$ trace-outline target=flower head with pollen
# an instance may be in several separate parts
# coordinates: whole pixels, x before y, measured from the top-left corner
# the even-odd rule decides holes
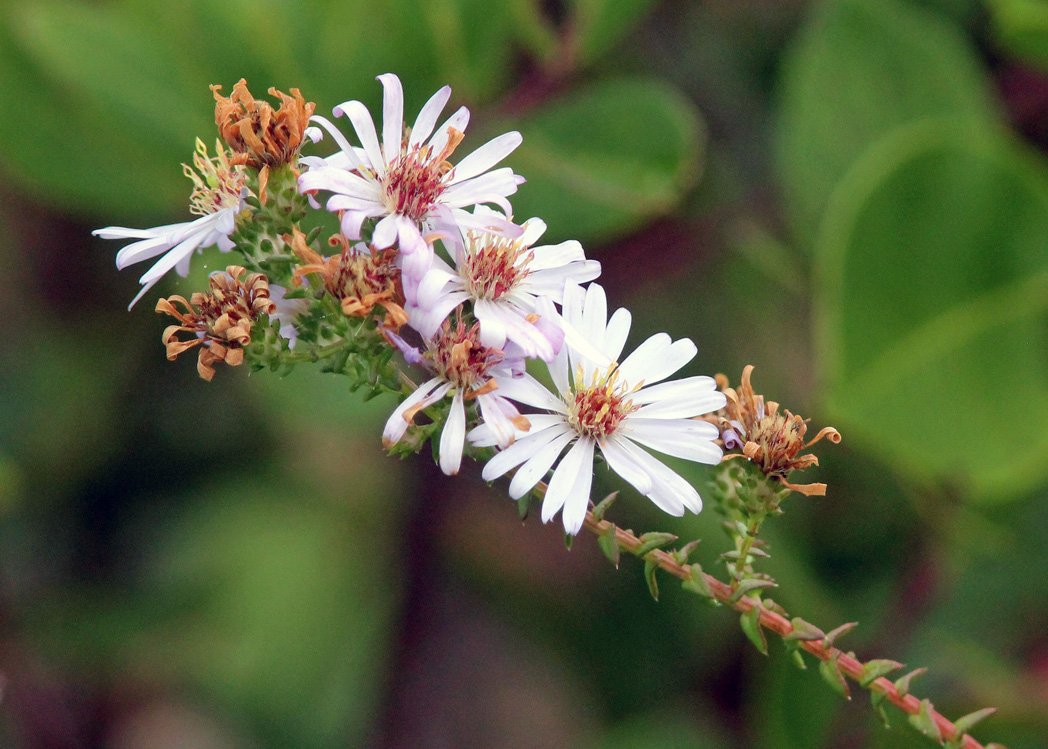
[[[469,301],[480,326],[481,343],[494,348],[502,348],[510,342],[520,346],[527,356],[551,360],[561,347],[565,333],[551,303],[562,303],[565,284],[568,280],[580,283],[595,279],[600,274],[600,263],[586,259],[581,245],[573,240],[554,245],[535,246],[547,227],[541,219],[533,218],[523,224],[521,237],[513,238],[477,230],[462,231],[460,243],[451,244],[452,266],[438,257],[420,283],[417,304],[408,308],[412,327],[429,336],[457,305]],[[474,216],[499,215],[479,205],[474,212]]]
[[[523,357],[517,352],[508,353],[484,346],[479,340],[479,331],[477,325],[467,326],[459,315],[456,323],[445,321],[435,337],[427,341],[427,351],[421,352],[409,346],[397,336],[389,335],[412,363],[422,364],[435,374],[404,400],[387,421],[383,435],[383,443],[388,448],[400,441],[417,414],[450,394],[453,400],[439,443],[439,462],[444,473],[450,475],[457,473],[460,467],[467,427],[466,402],[475,401],[479,409],[481,424],[476,428],[485,430],[495,444],[506,447],[511,444],[516,434],[529,429],[529,422],[503,394],[503,388],[523,374]]]
[[[355,317],[369,317],[376,306],[380,306],[387,312],[382,326],[395,332],[408,320],[403,308],[403,298],[399,288],[400,271],[395,264],[395,251],[382,250],[359,243],[352,245],[340,234],[331,238],[332,245],[340,247],[340,252],[325,258],[308,246],[302,233],[296,227],[293,234],[283,238],[302,262],[294,271],[292,285],[298,288],[309,275],[318,274],[322,280],[325,291],[339,300],[344,314]]]
[[[156,312],[174,316],[180,323],[166,327],[162,338],[169,361],[193,347],[199,347],[198,372],[203,379],[210,381],[216,373],[213,364],[222,361],[231,366],[241,365],[244,357],[243,349],[251,342],[251,330],[258,317],[276,312],[276,305],[270,298],[268,281],[264,275],[255,272],[240,280],[246,269],[240,266],[229,266],[225,272],[212,274],[209,280],[209,291],[205,293],[195,292],[189,301],[178,295],[157,301]],[[177,335],[183,332],[190,333],[193,337],[182,340]],[[180,311],[174,304],[179,303],[185,311]]]
[[[216,143],[216,157],[209,157],[205,143],[198,139],[192,167],[183,164],[185,175],[190,178],[194,186],[190,199],[190,211],[201,217],[193,221],[145,229],[111,227],[95,230],[92,234],[107,239],[139,239],[123,248],[117,253],[116,264],[118,269],[158,256],[163,255],[139,280],[143,287],[129,305],[129,309],[173,267],[182,278],[188,275],[191,256],[196,251],[216,244],[223,253],[231,250],[234,244],[230,238],[236,227],[237,216],[244,210],[244,200],[248,194],[243,169]]]
[[[461,142],[470,114],[464,106],[437,128],[437,119],[452,94],[446,85],[428,100],[410,128],[404,127],[402,86],[398,77],[387,73],[378,77],[384,88],[381,140],[370,113],[360,101],[348,101],[333,109],[335,116],[347,116],[362,146],[357,149],[329,120],[315,115],[312,119],[332,136],[341,150],[328,158],[308,157],[301,162],[309,168],[299,181],[300,190],[306,194],[322,190],[332,192],[326,208],[340,214],[343,234],[352,239],[360,238],[364,221],[377,218],[371,242],[381,250],[394,245],[404,254],[405,293],[412,302],[415,288],[432,261],[432,249],[422,237],[434,232],[456,237],[460,227],[486,229],[516,236],[521,230],[504,218],[487,217],[482,219],[464,209],[479,204],[494,203],[508,215],[511,211],[507,198],[523,180],[507,168],[491,170],[521,143],[520,133],[510,132],[494,139],[453,165],[450,159]],[[320,128],[310,128],[309,136],[318,141],[322,136]]]
[[[752,365],[747,365],[743,371],[740,386],[736,389],[729,387],[727,377],[721,374],[717,375],[717,382],[727,399],[725,408],[705,418],[720,429],[722,442],[727,450],[741,449],[741,452],[726,454],[725,459],[740,457],[748,458],[767,476],[774,478],[790,489],[810,496],[826,494],[826,485],[821,483],[798,485],[788,483],[787,478],[791,471],[818,465],[818,458],[814,454],[801,452],[824,438],[836,443],[841,441],[841,434],[833,427],[825,427],[811,440],[805,441],[808,420],[785,409],[780,410],[779,403],[771,401],[765,402],[764,396],[755,393],[751,383]]]
[[[564,289],[563,319],[597,351],[612,361],[610,365],[592,360],[569,340],[549,366],[555,389],[553,393],[528,374],[502,388],[504,396],[546,412],[528,415],[531,431],[494,456],[483,469],[483,477],[490,481],[516,468],[509,489],[510,496],[518,500],[553,470],[541,509],[544,523],[563,509],[562,521],[569,535],[579,532],[588,510],[595,452],[600,452],[610,468],[666,512],[680,517],[686,508],[699,513],[702,505],[698,493],[687,481],[644,448],[692,461],[716,465],[723,453],[714,441],[719,434],[715,426],[694,418],[725,406],[725,394],[716,391],[713,378],[700,376],[663,382],[696,356],[696,348],[689,339],[673,341],[664,332],[650,337],[618,364],[632,320],[627,310],[619,309],[608,319],[605,292],[595,283],[585,290],[569,282]],[[489,444],[482,432],[473,436],[476,445]]]

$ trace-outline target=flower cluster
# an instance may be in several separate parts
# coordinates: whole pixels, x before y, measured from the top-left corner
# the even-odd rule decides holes
[[[281,109],[254,100],[241,80],[227,99],[214,87],[217,124],[228,148],[210,159],[201,147],[195,160],[193,207],[202,220],[144,231],[110,227],[96,233],[107,238],[141,238],[118,254],[118,266],[164,254],[142,279],[142,295],[172,266],[184,276],[194,250],[215,244],[225,251],[237,246],[254,273],[241,283],[242,266],[213,277],[209,294],[161,301],[157,309],[180,320],[164,334],[170,356],[199,345],[201,374],[210,380],[216,360],[239,364],[253,339],[265,341],[257,365],[330,357],[327,370],[354,375],[359,383],[399,392],[403,399],[384,425],[383,440],[388,449],[409,442],[407,435],[438,435],[437,460],[445,474],[458,473],[464,453],[490,458],[482,471],[488,481],[512,472],[508,493],[518,499],[546,481],[543,522],[560,513],[567,533],[579,532],[589,506],[595,459],[600,461],[663,510],[676,516],[703,507],[697,490],[655,454],[713,465],[722,459],[718,427],[698,417],[725,407],[728,399],[709,376],[671,379],[697,355],[693,342],[656,333],[624,356],[632,315],[623,308],[610,315],[597,261],[587,259],[579,241],[540,244],[547,227],[539,217],[516,223],[509,199],[525,180],[501,163],[522,142],[519,132],[502,134],[458,160],[470,114],[463,106],[437,125],[452,93],[446,86],[428,99],[411,126],[405,126],[403,90],[396,75],[378,76],[385,94],[380,128],[361,101],[340,103],[332,113],[349,121],[356,143],[293,89],[291,96],[270,89]],[[326,240],[335,253],[322,253],[321,229],[302,229],[297,217],[322,206],[338,219],[339,231]],[[427,375],[415,386],[406,371],[382,369],[393,353]],[[336,145],[333,154],[302,156],[302,145],[321,143],[326,133]],[[290,186],[278,211],[265,195],[277,185]]]

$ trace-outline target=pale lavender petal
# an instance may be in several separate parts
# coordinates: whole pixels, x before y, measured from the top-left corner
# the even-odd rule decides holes
[[[446,105],[451,95],[451,86],[444,86],[429,99],[420,111],[412,128],[409,139],[409,147],[413,148],[426,140],[432,132],[440,113]]]
[[[388,167],[400,154],[404,123],[403,116],[404,99],[402,86],[399,78],[394,74],[388,73],[376,77],[382,84],[384,89],[383,104],[383,125],[382,142],[384,162]]]
[[[485,144],[460,161],[454,168],[449,183],[453,185],[463,182],[483,173],[504,159],[521,144],[522,140],[520,133],[515,131],[501,135]]]
[[[446,475],[456,475],[460,469],[465,436],[465,428],[466,424],[464,403],[461,389],[456,389],[447,420],[442,431],[439,447],[439,461],[441,469]]]
[[[350,121],[362,145],[370,165],[380,174],[385,174],[385,164],[374,123],[370,113],[362,103],[354,100],[341,104],[333,110],[336,116],[346,116]]]

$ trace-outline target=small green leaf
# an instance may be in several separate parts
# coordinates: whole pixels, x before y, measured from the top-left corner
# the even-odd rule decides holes
[[[598,544],[603,553],[617,569],[619,565],[621,550],[616,537],[616,525],[610,524],[598,537]]]
[[[912,680],[926,673],[928,669],[925,666],[914,670],[894,682],[896,688],[901,696],[905,696],[909,694],[909,691]]]
[[[644,567],[644,574],[650,594],[655,601],[658,601],[659,593],[656,577],[656,573],[658,569],[658,565],[654,562],[647,560]]]
[[[565,533],[564,540],[565,545],[566,549],[570,551],[572,548],[575,538],[572,534]]]
[[[863,674],[860,683],[864,688],[869,686],[875,680],[903,667],[903,664],[887,659],[876,659],[863,664]]]
[[[738,601],[745,595],[754,590],[769,588],[778,587],[775,582],[768,580],[749,578],[741,581],[729,600],[733,603]]]
[[[761,654],[768,655],[767,639],[762,627],[760,625],[760,606],[754,606],[747,611],[742,613],[740,620],[740,624],[743,631]]]
[[[702,596],[705,600],[716,606],[720,605],[704,574],[700,565],[694,562],[689,568],[690,578],[681,584],[684,589]]]
[[[634,553],[637,557],[642,557],[651,551],[667,545],[677,540],[678,537],[670,533],[658,532],[648,532],[640,536],[641,545]]]
[[[598,522],[603,520],[604,515],[618,497],[618,491],[614,491],[608,495],[591,510],[593,516]]]
[[[908,721],[918,730],[925,735],[942,744],[943,739],[940,727],[932,716],[932,712],[933,706],[927,698],[920,701],[920,709],[918,714],[908,716]]]
[[[534,504],[535,498],[530,492],[523,495],[518,501],[518,511],[521,522],[526,521],[529,515],[533,502]]]
[[[826,636],[825,633],[814,625],[798,617],[791,619],[792,631],[783,638],[789,640],[813,641],[822,639]]]
[[[997,712],[997,708],[989,707],[971,713],[955,721],[954,723],[959,737],[967,733],[978,723]]]
[[[857,622],[852,622],[843,624],[826,634],[823,641],[823,647],[828,648],[833,647],[836,639],[848,633],[859,625]]]
[[[688,560],[692,552],[697,548],[701,541],[701,539],[695,539],[679,549],[672,552],[671,555],[680,565],[684,565],[688,563]]]
[[[871,702],[874,710],[881,720],[885,728],[890,728],[890,722],[885,708],[886,698],[886,693],[875,690],[871,692]]]
[[[820,673],[833,689],[847,699],[851,699],[849,687],[845,678],[839,667],[839,653],[834,653],[828,661],[820,661],[819,667]]]

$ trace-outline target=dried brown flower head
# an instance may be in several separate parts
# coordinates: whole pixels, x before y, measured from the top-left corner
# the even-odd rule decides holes
[[[808,420],[785,409],[780,410],[779,403],[771,401],[765,402],[764,396],[754,393],[750,379],[754,366],[748,365],[744,368],[739,389],[729,388],[727,377],[719,373],[716,378],[718,385],[727,397],[727,405],[719,411],[704,418],[720,427],[722,441],[726,450],[738,449],[742,452],[725,454],[725,459],[744,457],[756,464],[764,474],[778,480],[789,489],[808,495],[826,495],[826,484],[793,485],[786,480],[790,472],[818,464],[818,458],[813,454],[799,454],[825,437],[836,444],[841,438],[839,432],[831,427],[824,428],[810,441],[804,442]]]
[[[277,306],[269,297],[269,284],[265,276],[259,273],[252,273],[242,282],[240,278],[246,269],[240,266],[229,266],[224,273],[213,274],[209,280],[210,289],[207,293],[195,292],[189,301],[177,295],[157,301],[156,312],[168,314],[178,319],[180,324],[168,326],[163,333],[162,340],[167,350],[167,358],[172,361],[180,354],[194,347],[199,347],[198,372],[203,379],[210,381],[216,370],[211,366],[220,360],[231,366],[242,364],[244,357],[243,348],[250,343],[252,326],[261,314],[273,314]],[[192,338],[181,340],[176,336],[183,331],[192,334]],[[181,313],[175,306],[177,301],[186,311]]]
[[[295,228],[293,234],[283,238],[303,263],[294,270],[293,286],[300,286],[304,277],[314,273],[322,277],[326,292],[340,300],[344,314],[356,317],[368,317],[378,305],[386,311],[384,327],[396,331],[409,319],[402,308],[403,296],[399,285],[400,271],[394,264],[396,249],[379,250],[371,246],[366,252],[353,246],[341,235],[332,236],[332,245],[341,247],[341,252],[325,258],[308,247],[303,233]]]
[[[222,97],[220,84],[210,86],[216,101],[215,119],[221,135],[234,154],[234,163],[249,166],[259,170],[260,200],[264,204],[269,169],[288,164],[294,166],[309,120],[315,109],[315,103],[307,103],[297,88],[291,89],[291,96],[270,87],[269,94],[281,101],[279,109],[275,110],[268,102],[256,100],[249,92],[245,80],[241,79],[234,87],[230,98]]]

